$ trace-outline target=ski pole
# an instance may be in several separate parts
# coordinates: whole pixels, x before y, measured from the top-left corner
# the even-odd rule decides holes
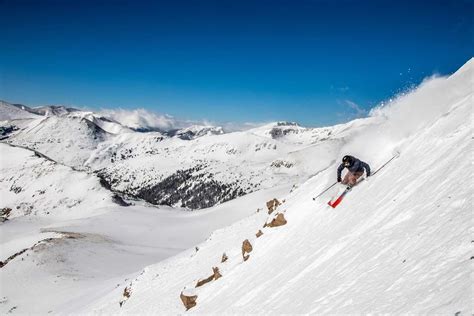
[[[325,189],[325,190],[315,197],[312,199],[314,200],[320,196],[331,188],[339,182],[336,182],[332,184],[332,185]]]
[[[379,171],[390,162],[394,159],[398,157],[399,157],[399,153],[395,155],[389,160],[380,167],[374,172],[373,171],[372,176],[376,174]]]

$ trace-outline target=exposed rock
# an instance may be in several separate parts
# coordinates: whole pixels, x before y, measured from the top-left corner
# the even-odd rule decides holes
[[[213,267],[214,279],[215,280],[216,280],[222,277],[222,275],[221,275],[218,267]]]
[[[35,245],[29,248],[26,248],[14,254],[9,257],[4,261],[0,261],[0,268],[3,268],[5,265],[16,257],[21,255],[26,252],[26,251],[31,250],[37,245],[35,243]]]
[[[219,135],[224,134],[222,127],[216,126],[200,126],[194,125],[196,126],[191,126],[180,130],[174,131],[174,136],[184,140],[190,140],[204,136],[209,135]]]
[[[208,283],[214,279],[214,274],[212,275],[207,278],[200,280],[198,280],[198,281],[195,287],[196,287],[196,288]]]
[[[19,194],[22,190],[22,188],[18,186],[13,185],[10,187],[10,191],[14,192],[15,194]]]
[[[207,278],[202,280],[199,280],[196,285],[196,288],[201,286],[212,281],[212,280],[216,280],[222,277],[222,276],[219,271],[218,267],[213,267],[213,274]]]
[[[7,207],[0,209],[0,217],[7,218],[10,216],[12,209]]]
[[[268,214],[271,214],[281,203],[277,200],[279,199],[274,198],[274,199],[267,202],[266,205],[268,210]]]
[[[297,134],[299,132],[298,129],[298,124],[293,122],[278,122],[276,126],[271,129],[269,133],[273,139],[276,139],[293,133]]]
[[[108,134],[107,132],[97,125],[95,123],[83,118],[82,120],[81,118],[81,122],[85,124],[88,128],[89,133],[92,138],[100,142],[105,140]]]
[[[281,213],[277,213],[276,217],[268,224],[267,223],[263,226],[266,227],[276,227],[281,226],[286,224],[287,222],[283,214]]]
[[[294,166],[294,163],[288,161],[280,160],[276,160],[271,163],[271,167],[278,168],[284,167],[286,168],[290,168]]]
[[[226,253],[223,253],[221,260],[221,263],[226,262],[228,259],[228,255],[227,257]]]
[[[186,308],[186,310],[188,310],[193,307],[197,305],[196,301],[197,299],[197,295],[188,296],[183,294],[183,292],[181,292],[180,297],[183,303]]]
[[[122,306],[125,302],[125,301],[129,299],[131,295],[131,285],[126,287],[125,287],[122,298],[119,304],[121,308]]]
[[[116,193],[114,193],[112,197],[112,201],[117,204],[121,206],[125,206],[126,207],[131,205],[131,204],[127,202],[120,196]]]
[[[8,314],[10,314],[19,307],[16,306],[13,306],[13,307],[9,309]]]
[[[257,239],[258,238],[263,235],[263,233],[260,229],[256,234]]]
[[[105,173],[101,172],[98,172],[97,175],[99,178],[99,182],[101,186],[108,190],[112,190],[112,187],[113,181],[110,181],[110,180]]]
[[[248,239],[247,239],[243,241],[242,248],[242,255],[245,262],[249,257],[250,256],[245,254],[252,252],[253,248],[251,244]]]

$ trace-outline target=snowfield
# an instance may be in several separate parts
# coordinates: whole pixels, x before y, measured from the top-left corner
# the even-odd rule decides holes
[[[94,116],[72,112],[60,116],[28,117],[21,117],[20,129],[12,132],[5,141],[37,150],[52,160],[36,156],[29,150],[1,143],[0,189],[2,217],[9,219],[1,223],[0,313],[157,314],[161,315],[202,314],[367,314],[371,313],[464,315],[473,313],[472,272],[472,125],[474,58],[452,75],[427,79],[417,88],[372,111],[368,117],[332,127],[312,129],[285,122],[275,123],[240,132],[222,133],[217,129],[191,127],[193,137],[186,139],[160,132],[140,133],[125,128],[95,128]],[[313,198],[334,182],[339,161],[348,152],[368,162],[375,171],[392,157],[396,157],[376,174],[352,189],[335,210],[326,203],[340,188],[336,187],[314,200]],[[81,135],[76,143],[67,145],[72,132]],[[276,197],[282,204],[265,203]],[[156,206],[136,197],[166,205]],[[7,117],[8,125],[16,120]]]
[[[167,207],[155,207],[142,202],[126,207],[113,203],[113,193],[101,186],[98,178],[37,156],[32,151],[0,143],[2,155],[0,180],[1,206],[13,206],[7,221],[0,224],[1,240],[0,256],[2,262],[0,274],[2,283],[9,285],[0,287],[0,312],[37,313],[76,311],[86,304],[112,291],[124,278],[147,265],[166,259],[196,245],[206,239],[214,230],[233,223],[255,212],[261,201],[290,191],[290,187],[286,185],[260,191],[209,209],[191,212]]]

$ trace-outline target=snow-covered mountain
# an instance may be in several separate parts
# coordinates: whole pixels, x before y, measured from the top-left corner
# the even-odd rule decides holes
[[[115,190],[143,198],[151,203],[193,208],[208,207],[263,188],[270,188],[280,183],[296,184],[314,174],[322,164],[317,160],[307,159],[312,156],[334,154],[333,150],[340,141],[343,134],[338,132],[340,127],[333,128],[335,136],[325,142],[319,140],[329,133],[326,129],[312,129],[307,131],[306,138],[300,143],[286,142],[282,140],[275,140],[270,136],[261,136],[257,133],[270,130],[274,127],[269,125],[266,129],[253,130],[200,137],[189,141],[174,137],[166,137],[159,133],[126,133],[101,143],[84,164],[99,173]]]
[[[320,170],[322,156],[333,156],[349,130],[353,131],[363,125],[350,123],[326,128],[305,128],[289,122],[276,122],[242,132],[225,133],[221,127],[193,125],[179,130],[143,133],[132,130],[115,121],[94,113],[63,107],[23,108],[25,112],[45,115],[22,122],[9,136],[6,142],[36,150],[56,161],[74,168],[96,173],[114,190],[159,205],[186,207],[192,209],[209,207],[264,188],[271,188],[280,183],[300,184]],[[18,120],[10,120],[6,123],[14,127]]]
[[[96,140],[87,122],[98,126],[88,115],[72,112],[65,115],[22,119],[17,129],[8,134],[7,142],[36,149],[54,161],[35,156],[30,150],[1,144],[0,215],[7,220],[0,225],[2,236],[0,280],[9,287],[0,287],[0,311],[25,313],[164,314],[350,314],[355,313],[472,314],[471,260],[472,206],[471,160],[465,158],[471,153],[474,59],[450,76],[428,79],[415,90],[373,110],[368,118],[326,128],[305,128],[292,123],[278,122],[241,132],[205,135],[188,140],[158,132],[140,133],[129,130],[112,133],[102,129]],[[339,189],[330,190],[316,199],[312,199],[333,183],[340,158],[348,152],[366,161],[376,170],[395,156],[383,169],[354,188],[335,210],[325,204]],[[141,200],[123,200],[108,188],[171,207],[155,207]],[[66,131],[82,135],[68,148]],[[180,206],[197,209],[190,213]],[[5,119],[11,125],[17,122]]]
[[[58,107],[54,105],[37,107],[33,108],[18,104],[16,106],[31,113],[44,116],[63,116],[73,112],[79,112],[80,110],[73,108],[59,105]]]
[[[38,118],[38,115],[34,113],[27,111],[25,106],[11,104],[0,100],[0,121],[3,125],[6,121],[31,119]]]
[[[224,130],[219,126],[204,126],[192,125],[192,126],[178,130],[174,132],[173,131],[174,136],[178,137],[184,140],[190,140],[204,136],[215,135],[219,135],[224,134]]]
[[[2,207],[6,206],[12,209],[9,215],[9,219],[25,216],[43,216],[52,215],[69,219],[79,216],[91,215],[90,213],[84,214],[84,209],[93,210],[102,204],[111,205],[113,194],[101,186],[99,180],[96,176],[76,171],[71,168],[36,155],[34,151],[19,148],[0,143],[0,152],[2,153],[0,182],[3,184],[1,193],[2,201]],[[76,214],[75,209],[81,209],[80,214]]]

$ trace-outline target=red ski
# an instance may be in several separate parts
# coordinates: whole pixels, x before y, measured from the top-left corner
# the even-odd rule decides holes
[[[330,200],[327,204],[333,208],[335,208],[341,202],[344,197],[350,190],[349,186],[348,188],[346,188],[342,194],[333,202]]]

